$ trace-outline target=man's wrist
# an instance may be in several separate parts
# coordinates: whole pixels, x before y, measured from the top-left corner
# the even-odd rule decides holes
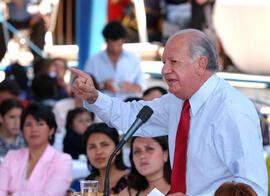
[[[96,91],[95,95],[85,100],[89,103],[90,104],[91,104],[95,103],[98,97],[98,92]]]

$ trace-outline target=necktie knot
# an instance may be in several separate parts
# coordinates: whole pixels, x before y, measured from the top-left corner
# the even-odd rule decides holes
[[[188,99],[187,98],[184,102],[182,110],[187,111],[189,111],[190,107],[190,104]]]

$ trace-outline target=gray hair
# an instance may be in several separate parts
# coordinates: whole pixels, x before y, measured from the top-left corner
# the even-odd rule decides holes
[[[207,70],[218,71],[219,65],[218,60],[218,56],[216,48],[206,35],[202,32],[198,30],[194,29],[185,29],[187,30],[182,30],[177,33],[173,37],[180,35],[186,34],[190,36],[188,36],[189,50],[190,56],[192,61],[201,56],[206,56],[208,60],[208,62],[206,68]]]

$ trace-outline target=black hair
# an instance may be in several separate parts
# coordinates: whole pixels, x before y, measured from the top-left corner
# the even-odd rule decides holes
[[[119,21],[112,21],[108,23],[103,30],[103,36],[105,39],[106,40],[112,40],[116,41],[117,40],[126,38],[127,34],[126,30],[123,26]]]
[[[21,129],[23,132],[24,123],[28,115],[34,116],[33,117],[34,119],[38,121],[40,120],[44,120],[50,128],[54,128],[54,132],[50,138],[49,137],[49,142],[52,146],[53,145],[55,137],[55,132],[57,128],[57,126],[54,113],[52,112],[51,108],[43,104],[33,103],[31,103],[27,105],[27,106],[23,111],[21,117],[21,122],[20,127],[21,125]]]
[[[137,97],[128,97],[123,101],[126,102],[138,101],[143,100],[141,98]]]
[[[57,83],[56,78],[54,78],[50,77],[47,73],[37,73],[39,74],[35,75],[34,79],[33,79],[31,88],[34,94],[35,101],[36,100],[41,101],[41,100],[49,98],[58,98],[56,97]]]
[[[87,142],[92,133],[102,133],[106,135],[114,142],[115,146],[117,146],[119,142],[119,135],[116,129],[114,128],[109,127],[107,124],[103,123],[95,123],[89,126],[84,134],[84,142],[85,150],[87,150]],[[116,155],[115,162],[115,164],[117,169],[123,170],[127,169],[127,168],[123,161],[122,151],[118,151],[120,152]],[[101,173],[98,170],[98,169],[91,165],[91,164],[88,158],[87,162],[88,168],[91,172],[90,176],[87,177],[88,180],[93,179]]]
[[[94,113],[89,111],[86,109],[82,107],[78,107],[76,108],[68,111],[68,112],[66,120],[66,124],[65,127],[67,131],[69,130],[73,130],[73,121],[76,117],[78,115],[84,113],[88,113],[92,121],[94,120]]]
[[[45,64],[47,63],[48,59],[42,58],[38,58],[36,61],[35,59],[33,65],[33,69],[34,75],[35,75],[43,71],[44,69]]]
[[[149,184],[146,178],[138,172],[135,166],[133,159],[133,145],[136,138],[139,138],[137,137],[132,137],[131,141],[130,156],[129,155],[131,165],[130,172],[128,176],[128,186],[136,190],[140,191],[144,190],[148,188]],[[171,178],[171,169],[170,165],[169,154],[168,155],[167,163],[166,161],[163,168],[164,177],[165,181],[170,184]],[[164,151],[168,150],[168,137],[166,136],[162,136],[158,137],[152,137],[162,148],[163,152]]]
[[[13,79],[7,78],[1,82],[0,85],[0,92],[8,92],[15,96],[19,96],[21,92],[20,86],[19,85],[17,81]]]
[[[0,106],[0,113],[2,117],[9,111],[14,108],[19,108],[23,109],[23,106],[20,100],[13,98],[9,99],[7,99],[3,100],[3,101]]]
[[[158,86],[154,86],[149,88],[143,92],[143,96],[145,96],[152,92],[152,91],[157,90],[163,95],[167,94],[167,90],[162,87]]]
[[[21,89],[26,90],[28,87],[28,80],[27,73],[24,67],[18,63],[17,62],[13,64],[12,64],[7,67],[5,71],[6,77],[8,77],[12,79],[16,80]]]

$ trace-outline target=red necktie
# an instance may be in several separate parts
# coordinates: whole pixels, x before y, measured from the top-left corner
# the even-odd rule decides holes
[[[189,111],[190,107],[189,100],[185,100],[185,101],[182,108],[180,120],[178,126],[175,143],[174,159],[173,163],[173,167],[171,177],[171,193],[173,193],[180,192],[185,194],[186,192],[186,165],[187,149],[187,145],[188,133],[189,129],[190,115]]]

